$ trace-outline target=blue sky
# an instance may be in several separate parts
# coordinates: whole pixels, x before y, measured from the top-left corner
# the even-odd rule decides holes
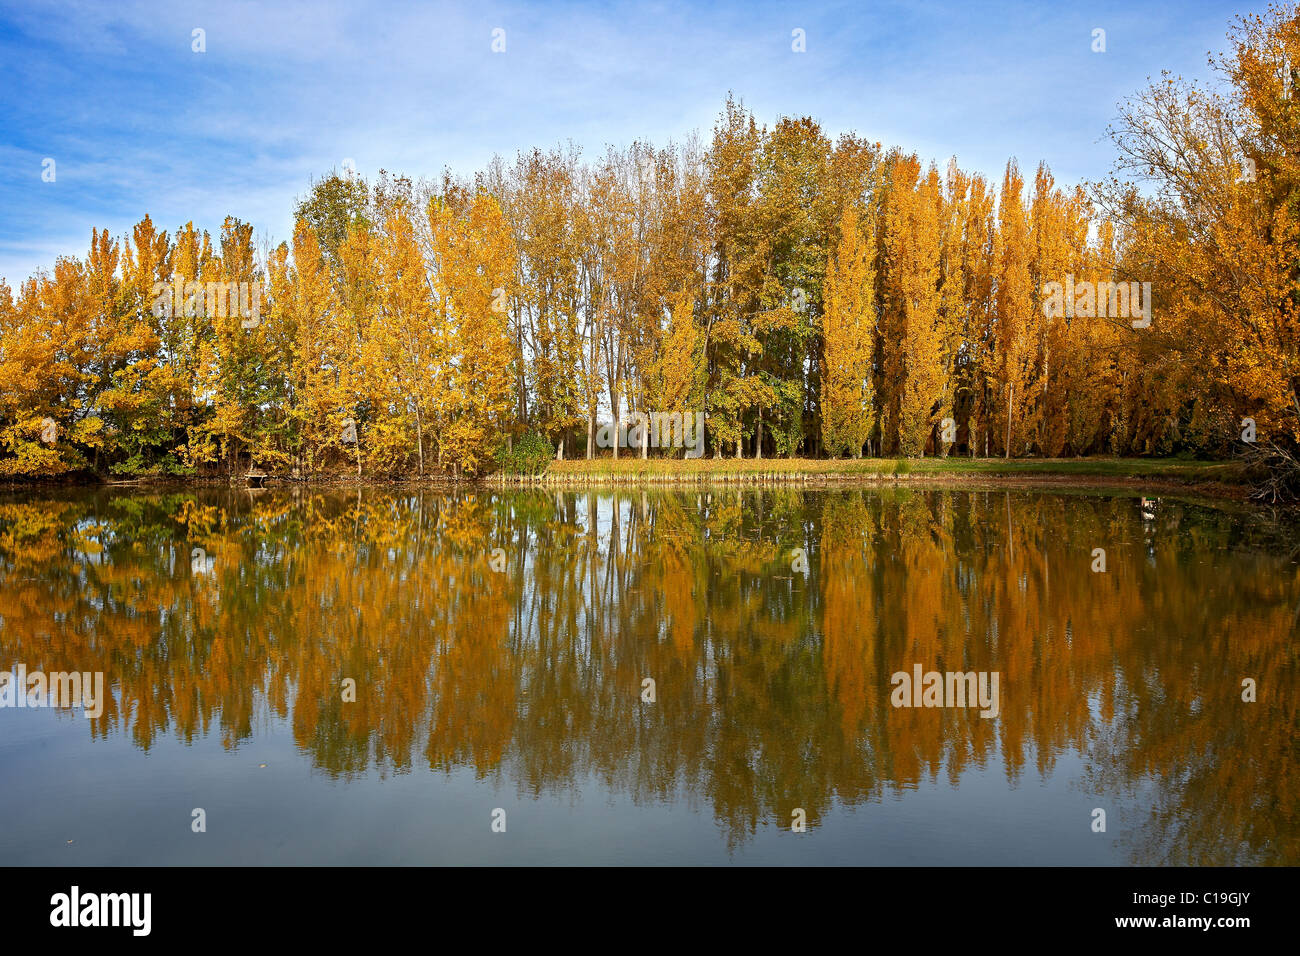
[[[1113,154],[1104,132],[1120,101],[1162,70],[1208,79],[1207,53],[1222,51],[1231,18],[1259,8],[1238,2],[1000,3],[963,2],[759,3],[334,3],[0,2],[0,276],[16,283],[60,254],[85,255],[92,226],[123,234],[147,212],[168,232],[190,220],[215,232],[226,214],[236,214],[276,241],[290,236],[292,207],[311,179],[351,158],[366,177],[383,168],[415,177],[474,172],[496,154],[572,141],[588,155],[641,138],[660,144],[699,131],[705,138],[730,90],[764,123],[784,114],[811,115],[832,135],[849,131],[997,176],[1010,155],[1029,171],[1043,158],[1063,184],[1102,177]],[[1106,53],[1091,51],[1093,29],[1106,30]],[[505,29],[505,53],[491,52],[493,29]],[[791,51],[794,29],[806,34],[806,53]],[[205,30],[206,52],[192,51],[195,28]],[[41,180],[44,159],[54,159],[55,182]]]

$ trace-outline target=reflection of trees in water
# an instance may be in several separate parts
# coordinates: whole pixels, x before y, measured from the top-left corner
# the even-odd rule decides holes
[[[228,748],[251,736],[259,706],[291,720],[296,741],[330,774],[472,767],[480,775],[501,775],[529,794],[572,787],[591,774],[636,800],[707,800],[734,845],[766,821],[788,827],[792,808],[804,807],[813,826],[835,800],[855,805],[1002,758],[1011,781],[1049,773],[1061,752],[1085,755],[1089,786],[1118,800],[1144,787],[1155,794],[1149,819],[1123,821],[1135,862],[1300,862],[1296,800],[1295,617],[1300,601],[1300,574],[1277,544],[1228,550],[1242,535],[1261,533],[1245,516],[1162,500],[1151,522],[1133,499],[891,489],[881,491],[439,495],[422,492],[107,495],[0,504],[0,666],[22,659],[33,670],[103,670],[118,693],[93,733],[127,729],[144,749],[163,731],[187,740],[217,729]],[[984,721],[972,710],[890,708],[889,675],[917,663],[928,669],[1001,672],[1001,716]],[[211,561],[210,573],[191,573],[190,552],[199,547]],[[1258,680],[1259,703],[1240,702],[1241,678]],[[1091,548],[1106,547],[1108,573],[1091,573]],[[794,548],[807,550],[809,574],[791,570]],[[657,702],[641,702],[642,678],[655,678]],[[343,703],[341,681],[356,680],[357,702]],[[494,547],[507,555],[501,574],[488,562]]]

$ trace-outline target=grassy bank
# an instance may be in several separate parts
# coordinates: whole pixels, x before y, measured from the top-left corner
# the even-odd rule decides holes
[[[961,457],[913,459],[677,459],[624,457],[617,459],[547,461],[543,473],[525,477],[491,473],[478,480],[487,487],[542,486],[569,488],[612,486],[657,486],[731,484],[771,484],[840,485],[917,482],[955,487],[1008,486],[1096,489],[1108,487],[1136,489],[1193,491],[1214,496],[1243,497],[1251,490],[1253,478],[1244,463],[1100,457],[1061,459],[972,459]],[[242,476],[143,477],[105,481],[83,473],[53,479],[0,482],[2,488],[83,486],[138,487],[246,486]],[[268,475],[267,487],[427,485],[452,488],[475,484],[473,479],[406,475],[357,477],[350,469],[312,476],[307,481],[286,481],[283,475]]]
[[[1063,459],[975,459],[952,457],[948,458],[832,460],[806,459],[670,459],[610,458],[551,462],[541,480],[547,484],[567,485],[639,483],[656,484],[690,483],[881,482],[920,480],[962,484],[992,482],[998,483],[1096,486],[1103,485],[1201,486],[1226,492],[1244,492],[1249,483],[1245,467],[1237,462],[1210,462],[1167,459],[1138,459],[1099,457]]]

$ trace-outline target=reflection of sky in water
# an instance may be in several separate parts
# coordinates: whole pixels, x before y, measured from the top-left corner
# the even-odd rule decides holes
[[[188,746],[163,736],[147,756],[120,735],[92,743],[83,727],[48,710],[6,713],[0,755],[7,782],[0,792],[0,817],[16,823],[0,832],[0,862],[7,865],[264,864],[745,864],[922,865],[1124,864],[1129,860],[1118,836],[1141,817],[1143,804],[1099,798],[1080,789],[1083,758],[1064,752],[1047,778],[1029,774],[1009,788],[1001,759],[964,771],[955,789],[942,774],[853,807],[838,801],[804,835],[768,822],[731,850],[706,801],[679,788],[669,799],[634,802],[589,773],[562,791],[531,795],[499,777],[478,780],[473,770],[368,773],[344,782],[313,770],[282,721],[272,719],[234,752],[224,750],[215,734]],[[1091,833],[1091,809],[1106,803],[1108,833]],[[207,833],[190,832],[190,811],[197,806],[207,810]],[[490,832],[491,811],[498,806],[507,811],[507,833]]]

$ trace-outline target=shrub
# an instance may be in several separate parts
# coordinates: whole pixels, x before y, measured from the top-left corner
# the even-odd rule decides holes
[[[498,471],[508,475],[537,475],[543,472],[554,456],[556,450],[545,437],[537,432],[530,432],[515,441],[512,449],[504,443],[498,447],[495,458]]]

